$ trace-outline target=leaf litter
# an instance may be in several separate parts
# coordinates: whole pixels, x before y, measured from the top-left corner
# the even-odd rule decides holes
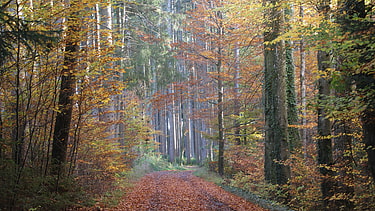
[[[206,181],[201,178],[194,176],[191,171],[160,171],[148,174],[141,179],[123,199],[115,210],[157,211],[168,210],[175,210],[182,211],[186,210],[201,211],[211,211],[215,210],[226,211],[231,211],[233,210],[240,211],[244,210],[249,211],[263,211],[264,209],[240,197],[228,192],[211,182]]]

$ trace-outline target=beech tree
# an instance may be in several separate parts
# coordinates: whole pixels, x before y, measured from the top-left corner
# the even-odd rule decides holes
[[[322,197],[324,201],[324,206],[328,206],[329,199],[333,194],[332,190],[333,184],[331,179],[332,173],[329,169],[329,166],[333,164],[332,150],[331,129],[331,122],[327,114],[327,110],[324,106],[324,100],[331,94],[329,82],[328,72],[330,67],[331,57],[331,53],[327,50],[322,49],[318,51],[317,57],[318,63],[318,69],[320,72],[320,76],[318,80],[318,97],[319,101],[318,114],[318,164],[320,164],[320,171],[323,176],[321,184]],[[318,6],[318,10],[319,14],[323,16],[323,22],[320,26],[323,28],[328,26],[330,10],[330,0],[325,0],[320,2]]]
[[[67,8],[66,33],[66,41],[64,55],[64,64],[61,73],[61,84],[59,96],[58,107],[59,110],[56,117],[54,129],[52,152],[52,166],[51,173],[58,178],[63,175],[64,165],[66,165],[67,153],[67,148],[71,123],[73,107],[73,96],[75,92],[75,84],[76,80],[74,75],[76,71],[78,58],[79,44],[79,40],[78,33],[80,29],[80,22],[76,20],[80,18],[79,10],[81,10],[76,0],[72,0]]]
[[[266,10],[265,11],[265,18],[270,21],[266,23],[267,28],[264,34],[264,69],[265,73],[264,86],[264,93],[265,131],[265,179],[274,184],[286,184],[291,176],[290,168],[284,163],[289,157],[289,145],[288,124],[287,107],[286,84],[286,60],[285,43],[283,40],[279,41],[274,40],[283,33],[283,25],[285,22],[284,11],[279,1],[272,0],[270,1],[265,1]]]

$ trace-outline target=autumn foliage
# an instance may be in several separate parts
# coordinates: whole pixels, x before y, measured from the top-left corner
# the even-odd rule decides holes
[[[200,164],[220,173],[226,185],[233,186],[256,194],[267,200],[276,201],[295,209],[310,210],[375,210],[374,192],[375,164],[374,121],[375,115],[374,48],[374,2],[361,0],[262,1],[258,0],[127,1],[87,0],[79,1],[1,0],[0,8],[0,209],[26,210],[31,209],[65,209],[73,207],[92,207],[130,180],[125,179],[136,166],[147,166],[147,160],[153,158],[178,165]],[[193,176],[188,172],[162,172],[147,175],[120,204],[119,208],[172,209],[179,207],[195,209],[240,209],[240,203],[249,209],[257,208]],[[283,124],[284,158],[276,159],[281,153],[268,150],[268,134],[278,131]],[[277,113],[283,111],[281,124],[275,125],[269,119],[271,111]],[[272,165],[285,168],[288,177],[279,178],[281,174],[273,174]],[[275,89],[288,99],[280,99],[281,95],[270,95],[266,90],[276,84],[280,86]],[[181,195],[163,204],[174,192]],[[156,193],[158,202],[146,200]],[[278,72],[266,71],[276,66],[282,69]],[[278,54],[277,60],[266,56],[270,53]],[[146,180],[157,186],[150,187]],[[200,203],[194,204],[188,200],[194,200]]]

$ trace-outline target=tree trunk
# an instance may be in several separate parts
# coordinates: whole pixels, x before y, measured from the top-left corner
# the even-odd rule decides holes
[[[326,97],[330,95],[330,87],[329,82],[325,75],[322,74],[318,80],[318,98],[319,106],[317,111],[318,113],[318,141],[317,145],[318,155],[318,163],[320,166],[320,173],[322,174],[321,187],[323,204],[326,209],[329,205],[330,199],[333,195],[332,172],[329,168],[332,164],[333,160],[332,153],[331,126],[331,123],[327,116],[327,112],[324,106],[324,101]],[[318,70],[325,74],[330,66],[331,58],[330,53],[325,51],[320,50],[317,55],[318,65]],[[320,2],[318,9],[319,12],[324,15],[327,21],[329,17],[330,5],[330,0],[325,0]]]
[[[218,102],[217,100],[218,106],[217,116],[218,120],[218,133],[219,131],[218,138],[219,149],[218,156],[218,172],[220,175],[224,175],[224,147],[225,143],[224,136],[224,122],[223,103],[223,86],[221,78],[220,80],[221,68],[221,60],[217,66],[218,76]]]
[[[373,95],[371,101],[371,102],[368,107],[364,113],[362,120],[363,133],[364,141],[365,142],[368,156],[368,164],[369,170],[372,175],[373,180],[375,183],[375,107],[374,105],[375,101]]]
[[[302,39],[300,45],[300,89],[301,95],[300,99],[301,121],[300,121],[302,126],[301,133],[301,137],[303,145],[304,156],[306,157],[307,155],[307,145],[308,141],[306,125],[307,125],[306,112],[306,81],[305,77],[306,67],[306,56],[304,39]],[[300,5],[300,17],[303,21],[304,13],[304,7]]]
[[[353,195],[354,197],[354,187],[351,185],[355,183],[354,182],[353,166],[354,166],[351,150],[352,150],[352,137],[348,134],[353,134],[351,127],[352,123],[350,119],[342,119],[344,120],[339,120],[335,123],[334,148],[334,156],[335,164],[334,164],[337,169],[335,173],[334,192],[335,195],[340,196],[335,198],[332,202],[331,210],[333,208],[339,210],[348,210],[346,211],[354,210]]]
[[[329,166],[331,166],[333,161],[332,154],[332,150],[331,129],[331,123],[327,116],[326,111],[323,104],[318,107],[318,143],[318,163],[321,167],[320,168],[320,172],[323,176],[321,184],[322,197],[324,202],[324,206],[328,206],[329,198],[333,195],[332,190],[332,183],[331,179],[332,173],[329,169]],[[322,103],[330,93],[330,88],[328,79],[324,78],[324,76],[321,76],[318,81],[318,93],[319,103]],[[329,53],[322,51],[318,51],[318,59],[319,71],[325,71],[330,66],[326,63],[330,61],[330,57]]]
[[[64,62],[63,69],[61,72],[61,86],[60,88],[58,105],[59,111],[56,117],[54,129],[52,149],[52,165],[51,174],[60,178],[64,172],[64,165],[66,162],[66,158],[69,135],[70,125],[72,117],[73,103],[73,97],[75,89],[75,84],[76,80],[74,74],[77,67],[77,56],[76,54],[79,50],[79,39],[77,34],[79,31],[78,14],[76,1],[72,1],[68,9],[70,14],[67,19],[67,25],[66,44],[64,54]]]
[[[286,76],[287,74],[286,82],[287,104],[288,127],[289,140],[290,146],[290,150],[293,151],[293,149],[301,147],[301,140],[299,131],[297,127],[292,127],[298,124],[298,119],[297,104],[295,86],[295,68],[293,54],[293,49],[291,41],[286,41],[285,51],[286,55]],[[285,11],[285,16],[288,17],[285,21],[288,22],[293,13],[292,9],[286,8]]]
[[[234,130],[235,140],[236,144],[239,145],[241,144],[241,138],[240,134],[241,132],[240,125],[241,123],[239,117],[240,119],[240,112],[241,106],[239,98],[240,96],[239,88],[240,70],[240,50],[238,46],[239,45],[236,45],[234,51],[234,67],[235,71],[234,76],[234,98],[233,103],[234,111],[233,113],[236,119],[234,122],[235,132]]]
[[[222,64],[223,48],[221,42],[223,39],[224,34],[224,30],[222,20],[223,19],[221,11],[217,11],[218,25],[217,30],[217,34],[219,38],[219,42],[217,48],[218,48],[217,55],[218,55],[216,67],[217,72],[218,76],[217,82],[218,98],[217,103],[218,109],[217,113],[218,123],[218,142],[219,146],[218,157],[218,172],[222,177],[224,174],[224,149],[225,145],[224,128],[224,88],[223,81],[221,77],[222,71]]]
[[[265,105],[265,179],[273,184],[278,184],[282,185],[287,183],[291,175],[290,167],[281,163],[289,158],[288,118],[287,114],[286,77],[286,68],[285,41],[278,41],[278,42],[264,45],[265,73],[264,95]],[[271,31],[265,32],[264,37],[266,42],[272,41],[280,35],[284,21],[284,17],[283,10],[277,5],[281,2],[274,0],[267,0],[266,3],[269,3],[271,7],[268,11],[266,19],[271,20],[271,21],[267,23]]]

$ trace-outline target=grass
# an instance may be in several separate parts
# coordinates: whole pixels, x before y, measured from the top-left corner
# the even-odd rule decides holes
[[[194,175],[203,179],[207,181],[212,182],[218,185],[220,185],[224,183],[224,179],[221,177],[215,172],[210,171],[205,167],[197,167],[193,174]]]

